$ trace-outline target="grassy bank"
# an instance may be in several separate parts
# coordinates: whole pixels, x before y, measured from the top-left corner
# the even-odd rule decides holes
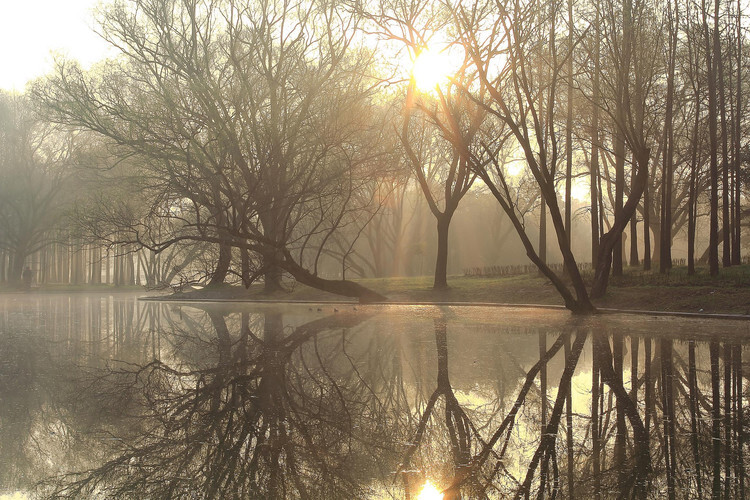
[[[687,276],[687,268],[675,268],[668,274],[663,275],[657,272],[644,272],[639,269],[627,269],[623,277],[612,280],[606,296],[596,302],[596,306],[624,309],[717,313],[750,314],[750,266],[746,265],[721,270],[721,275],[715,279],[709,276],[707,268],[699,268],[696,276]],[[496,303],[561,305],[562,301],[550,282],[534,273],[521,275],[492,278],[456,276],[449,277],[450,289],[441,291],[432,290],[432,276],[419,277],[368,279],[356,280],[361,284],[386,296],[393,301],[418,302],[489,302]],[[224,286],[172,295],[173,299],[285,300],[335,301],[343,298],[296,284],[286,292],[264,294],[261,284],[247,289],[235,286]]]

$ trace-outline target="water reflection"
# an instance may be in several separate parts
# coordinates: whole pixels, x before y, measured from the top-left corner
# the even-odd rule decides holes
[[[748,338],[748,325],[738,322],[616,316],[583,319],[548,310],[429,307],[333,307],[167,304],[137,301],[133,296],[2,296],[0,304],[0,493],[24,491],[43,498],[421,498],[430,483],[446,498],[702,498],[742,498],[745,490],[746,407],[742,339]]]

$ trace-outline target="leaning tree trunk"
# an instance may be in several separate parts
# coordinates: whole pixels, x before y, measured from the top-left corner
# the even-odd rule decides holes
[[[620,217],[616,217],[612,227],[600,240],[599,254],[590,298],[599,298],[605,294],[608,284],[610,271],[612,264],[613,252],[616,246],[620,245],[621,235],[635,211],[643,193],[648,179],[648,164],[650,156],[650,150],[645,147],[639,151],[637,156],[638,168],[635,181],[632,186],[631,192],[621,212]]]
[[[362,303],[383,302],[387,300],[386,297],[359,284],[348,280],[331,280],[322,278],[312,273],[297,263],[292,257],[288,250],[284,250],[277,253],[284,255],[284,259],[275,261],[276,266],[288,272],[298,282],[317,289],[338,295],[356,298]]]

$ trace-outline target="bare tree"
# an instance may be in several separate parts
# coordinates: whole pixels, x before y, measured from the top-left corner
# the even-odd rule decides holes
[[[150,179],[164,179],[154,216],[169,219],[171,233],[159,233],[141,225],[121,228],[120,234],[157,252],[179,241],[201,241],[253,251],[263,262],[261,273],[269,291],[278,288],[282,268],[304,284],[360,298],[383,299],[353,282],[322,279],[316,270],[333,233],[356,211],[353,194],[367,178],[372,159],[377,153],[377,127],[368,121],[371,91],[366,75],[370,57],[366,50],[354,46],[357,18],[343,13],[334,2],[294,3],[271,2],[258,4],[237,0],[217,7],[207,2],[176,2],[164,0],[140,0],[131,6],[113,5],[103,12],[101,34],[124,54],[123,62],[87,74],[69,63],[59,63],[56,76],[34,89],[57,121],[94,131],[109,139],[119,155],[137,155]]]
[[[430,127],[430,123],[440,124],[448,121],[465,130],[465,136],[470,143],[476,135],[483,120],[483,113],[466,98],[455,84],[451,84],[445,92],[438,87],[437,102],[424,95],[416,96],[416,88],[412,81],[407,96],[407,103],[402,131],[402,142],[419,185],[430,209],[437,221],[438,244],[434,283],[433,288],[438,290],[448,288],[447,277],[448,250],[450,222],[461,200],[472,186],[477,176],[472,170],[470,158],[458,151],[451,142],[440,138],[441,132],[439,128]],[[413,114],[411,108],[416,105],[429,116],[429,121],[423,121],[416,137],[409,133]]]

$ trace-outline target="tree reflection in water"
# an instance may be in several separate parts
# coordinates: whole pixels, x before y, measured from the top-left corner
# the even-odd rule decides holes
[[[744,498],[747,411],[742,342],[726,334],[740,329],[737,322],[660,321],[613,316],[585,319],[534,312],[456,308],[390,309],[382,315],[375,308],[329,315],[266,307],[240,312],[215,306],[202,309],[133,302],[54,305],[41,298],[42,306],[0,316],[0,481],[13,492],[43,478],[37,491],[43,498],[416,498],[429,479],[448,498]],[[60,322],[52,319],[57,309],[65,310]],[[53,476],[56,471],[80,471]]]
[[[330,498],[362,497],[383,455],[389,425],[368,382],[357,374],[356,364],[345,365],[346,330],[364,321],[367,316],[340,314],[306,323],[286,333],[280,313],[266,313],[260,324],[251,324],[247,314],[242,315],[241,336],[232,338],[224,314],[208,311],[216,341],[202,346],[204,368],[192,363],[171,363],[155,360],[143,366],[125,368],[105,374],[98,383],[114,382],[120,391],[126,371],[136,392],[141,393],[138,434],[126,436],[114,453],[114,457],[93,470],[65,478],[49,496],[77,498],[98,493],[110,498],[131,498],[136,493],[147,498]],[[320,342],[340,342],[342,349],[319,349]]]

